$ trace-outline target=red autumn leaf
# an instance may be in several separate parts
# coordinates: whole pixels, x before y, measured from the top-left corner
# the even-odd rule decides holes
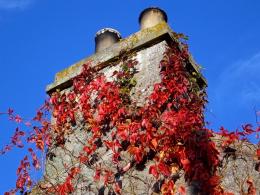
[[[181,195],[185,195],[186,193],[186,189],[184,188],[186,187],[180,186],[178,190]]]
[[[167,194],[168,195],[169,194],[173,194],[174,184],[175,183],[171,180],[169,181],[167,183],[167,181],[163,183],[162,187],[161,188],[162,193],[166,195]]]
[[[126,112],[125,108],[120,108],[117,112],[118,116],[122,116],[126,114]]]
[[[252,129],[252,125],[251,124],[247,124],[243,126],[242,127],[246,135],[249,135],[253,133],[254,132],[256,132]]]
[[[216,176],[212,176],[209,180],[209,185],[213,186],[217,186],[220,182],[220,177],[215,175]]]
[[[117,125],[117,130],[119,131],[123,131],[128,129],[129,127],[129,125],[127,124],[119,124],[121,125]]]
[[[101,173],[100,169],[96,169],[94,177],[94,180],[99,181],[100,179]]]
[[[17,123],[21,123],[22,122],[22,118],[18,115],[15,116],[15,120]]]
[[[12,149],[12,146],[10,145],[6,145],[3,150],[0,151],[0,154],[4,154]]]
[[[128,148],[128,152],[133,155],[135,159],[137,162],[141,162],[142,158],[142,156],[141,149],[138,147],[133,146],[129,146]]]
[[[247,194],[250,195],[256,195],[256,189],[254,185],[254,183],[252,179],[248,179],[247,182],[248,186],[248,190]]]
[[[170,172],[169,167],[165,164],[161,162],[160,162],[157,167],[158,167],[158,171],[160,172],[165,176],[169,176],[170,174]]]
[[[15,195],[15,192],[5,192],[4,195]]]
[[[65,182],[63,184],[59,185],[58,186],[57,193],[58,191],[59,195],[67,195],[73,192],[74,190],[74,189],[71,182],[71,178],[67,177]]]
[[[151,165],[149,169],[149,174],[151,174],[157,179],[159,175],[157,168],[157,166],[155,165]]]
[[[156,149],[158,145],[157,139],[155,138],[151,140],[151,143],[154,149]]]
[[[121,187],[117,181],[114,185],[114,190],[117,194],[121,194]]]
[[[135,144],[138,138],[138,134],[136,133],[132,133],[130,136],[129,140],[131,144]]]
[[[114,146],[114,143],[111,141],[105,140],[102,142],[104,142],[107,148],[113,150]]]
[[[125,130],[119,131],[117,133],[118,137],[122,139],[122,141],[123,141],[127,140],[128,136],[128,132],[125,128]]]
[[[24,147],[23,146],[23,144],[21,138],[21,137],[25,135],[24,131],[22,131],[17,127],[13,136],[11,139],[13,145],[15,145],[20,148]]]
[[[79,159],[81,163],[86,163],[89,159],[87,156],[81,155],[80,155]]]
[[[76,175],[80,173],[80,168],[78,167],[74,167],[70,169],[70,171],[69,175],[71,178],[75,178]]]
[[[149,129],[153,126],[152,125],[147,118],[145,119],[143,119],[141,125],[147,129]]]
[[[119,162],[120,153],[117,152],[113,154],[112,158],[112,162],[116,164]]]
[[[37,148],[41,150],[42,152],[44,149],[44,142],[41,137],[38,137],[36,141],[36,144]]]
[[[258,132],[260,132],[260,126],[258,126],[255,131]],[[258,124],[260,125],[260,121]]]
[[[28,170],[30,169],[30,163],[28,162],[28,158],[26,155],[21,161],[16,173],[18,177],[16,183],[16,189],[24,190],[26,184],[27,187],[31,187],[32,183],[31,178],[30,178]]]
[[[72,92],[68,94],[67,97],[70,102],[74,102],[76,97],[75,93]]]
[[[96,133],[100,132],[100,127],[96,126],[94,126],[91,128],[94,133]]]
[[[256,151],[256,154],[259,159],[260,157],[260,149],[259,147]]]
[[[190,164],[190,163],[189,159],[181,159],[181,162],[185,171],[186,170],[189,168]]]
[[[40,163],[37,157],[32,148],[29,148],[28,150],[31,154],[33,161],[33,166],[36,167],[34,168],[38,170],[40,167]]]
[[[220,126],[220,131],[222,132],[218,133],[223,136],[225,136],[229,134],[228,130],[226,129],[222,126],[221,128]]]
[[[108,185],[106,184],[111,183],[113,179],[112,178],[113,175],[112,171],[108,170],[105,171],[104,180],[104,185]]]
[[[24,185],[25,187],[26,179],[23,177],[18,177],[17,181],[16,182],[16,188],[19,189],[23,189]]]
[[[137,147],[133,146],[129,146],[128,148],[128,152],[133,155],[139,152],[140,149]]]
[[[42,120],[43,112],[39,111],[38,111],[36,115],[33,119],[33,120],[37,121],[41,121]]]
[[[90,147],[86,146],[82,149],[88,154],[88,155],[92,153],[92,149]]]

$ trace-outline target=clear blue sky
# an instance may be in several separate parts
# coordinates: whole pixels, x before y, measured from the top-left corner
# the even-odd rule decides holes
[[[243,0],[224,0],[212,1],[206,0],[194,1],[174,0],[148,1],[126,0],[95,1],[77,0],[73,1],[55,0],[0,0],[0,81],[1,85],[0,96],[0,111],[5,111],[8,107],[12,107],[21,115],[27,117],[33,116],[34,112],[46,97],[45,86],[53,81],[55,73],[67,67],[77,61],[92,54],[94,50],[94,34],[103,27],[111,27],[120,31],[124,38],[139,30],[138,21],[139,13],[145,8],[151,6],[159,6],[167,12],[170,26],[177,32],[182,32],[189,36],[190,50],[197,62],[203,66],[203,73],[208,81],[208,91],[210,103],[207,108],[207,118],[212,127],[216,128],[222,125],[232,129],[236,128],[245,122],[255,123],[254,107],[260,110],[260,0],[247,1]],[[15,185],[16,169],[23,154],[20,150],[15,150],[0,158],[0,194]],[[5,117],[0,116],[0,146],[6,145],[14,130],[14,126],[7,122]]]

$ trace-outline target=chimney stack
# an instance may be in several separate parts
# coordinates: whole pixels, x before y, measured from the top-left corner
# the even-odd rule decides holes
[[[140,23],[141,30],[154,26],[161,22],[167,22],[168,18],[167,19],[167,14],[161,9],[157,7],[149,7],[151,8],[147,8],[142,11],[139,17],[139,25]]]
[[[120,34],[117,30],[110,28],[104,28],[100,30],[96,33],[95,40],[95,51],[96,53],[105,49],[111,46],[115,43],[119,41],[121,39],[121,35]]]

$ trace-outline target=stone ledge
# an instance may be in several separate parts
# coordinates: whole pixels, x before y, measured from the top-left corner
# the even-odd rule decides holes
[[[110,47],[102,51],[92,55],[89,57],[83,59],[69,67],[59,72],[55,76],[55,81],[46,87],[46,92],[49,94],[57,90],[62,90],[71,86],[72,82],[70,81],[81,72],[83,64],[89,63],[91,67],[95,67],[97,71],[107,66],[111,62],[116,60],[123,54],[130,53],[139,49],[159,42],[165,40],[168,42],[175,42],[180,43],[174,36],[171,29],[166,22],[162,22],[155,26],[150,28],[144,29],[124,39]],[[206,85],[206,81],[200,73],[197,66],[192,59],[191,55],[189,61],[190,68],[194,71],[199,74],[200,86],[205,87]]]

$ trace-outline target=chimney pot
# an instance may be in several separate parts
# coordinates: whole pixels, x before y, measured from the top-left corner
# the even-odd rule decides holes
[[[161,22],[167,22],[168,18],[166,12],[161,9],[157,7],[150,7],[145,9],[141,12],[141,13],[139,17],[139,23],[142,31],[142,29],[145,29],[154,26]]]
[[[121,39],[121,35],[120,34],[117,30],[110,28],[104,28],[100,30],[96,33],[95,40],[95,51],[96,53],[105,49],[111,46],[115,43],[119,41]]]

